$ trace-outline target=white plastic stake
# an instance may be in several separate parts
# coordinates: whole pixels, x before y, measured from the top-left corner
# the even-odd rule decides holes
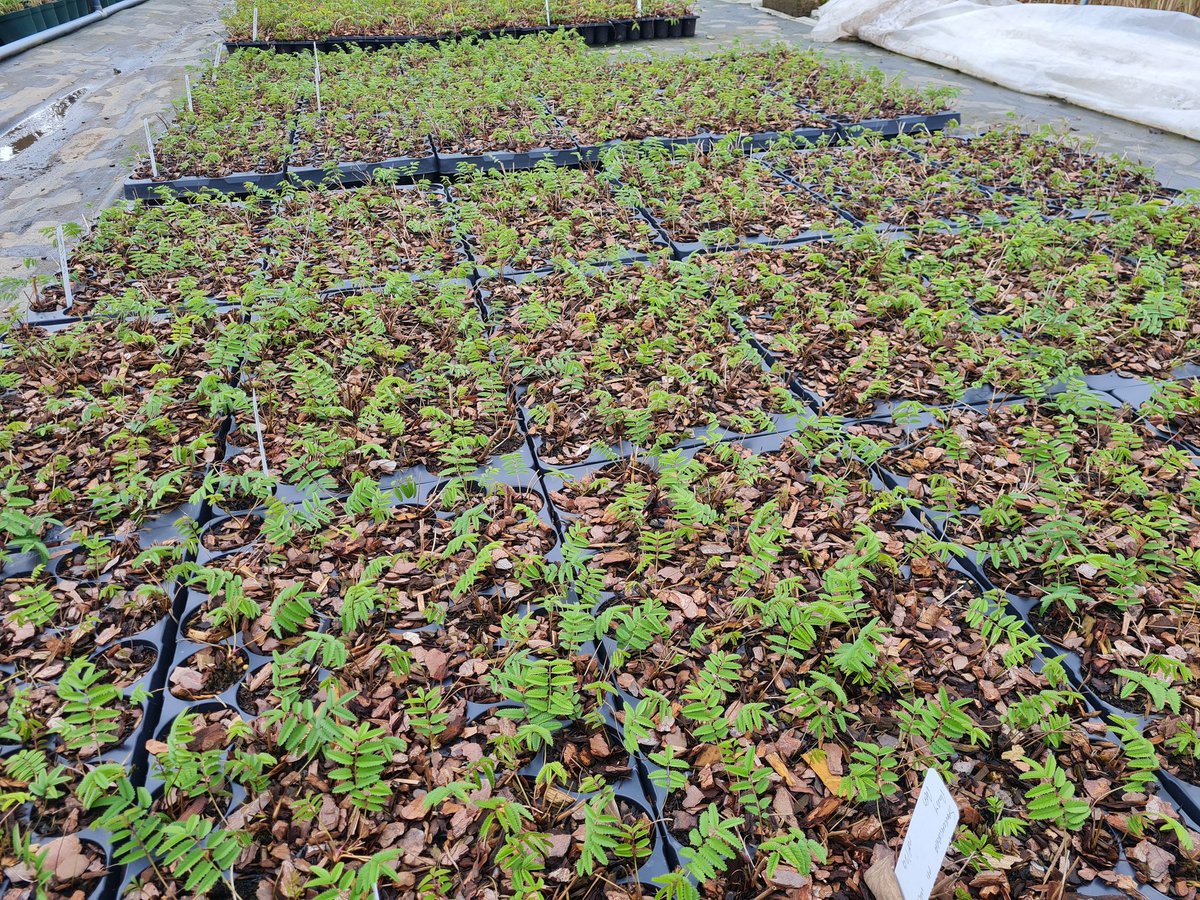
[[[222,44],[218,41],[214,54],[212,69],[212,80],[214,84],[216,83],[217,70],[220,58],[222,48]]]
[[[266,458],[265,446],[259,412],[256,389],[252,389],[252,405],[255,421],[258,448],[260,452],[260,457],[264,474],[269,477],[269,471]]]
[[[62,282],[66,306],[70,307],[73,300],[70,276],[68,266],[68,256],[65,241],[64,229],[61,224],[57,226],[57,236],[59,247]]]
[[[321,81],[319,63],[319,55],[316,42],[313,42],[314,61],[314,65],[317,112],[319,117],[322,113],[322,108],[320,84]]]
[[[256,5],[253,10],[252,37],[252,41],[257,42],[258,38],[258,9]]]
[[[152,176],[158,178],[158,170],[153,141],[148,122],[148,119],[144,119],[144,129],[149,153]]]
[[[552,25],[551,18],[550,4],[549,0],[545,0],[545,4],[546,24],[548,28]]]
[[[192,91],[190,80],[190,75],[185,74],[185,83],[187,102],[187,106],[189,113],[194,113],[194,109]]]
[[[935,768],[927,771],[895,869],[896,877],[905,900],[928,900],[943,864],[945,856],[958,824],[959,812],[956,802]]]
[[[643,11],[642,0],[637,0],[636,5],[636,14],[639,18],[643,15]]]

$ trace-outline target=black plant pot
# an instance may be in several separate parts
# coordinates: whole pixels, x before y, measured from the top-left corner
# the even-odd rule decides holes
[[[58,11],[59,3],[47,3],[34,8],[43,17],[45,29],[56,27],[60,22]]]
[[[32,9],[27,8],[17,10],[0,17],[0,44],[8,44],[32,35],[41,30],[35,20]]]
[[[28,10],[35,27],[35,32],[44,30],[50,26],[44,6],[44,5],[32,7]]]

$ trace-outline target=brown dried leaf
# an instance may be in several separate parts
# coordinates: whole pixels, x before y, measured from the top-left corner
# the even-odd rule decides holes
[[[54,840],[45,845],[42,854],[42,865],[53,873],[58,880],[67,881],[77,878],[86,872],[90,863],[83,850],[80,839],[75,835],[68,835]]]
[[[198,692],[203,690],[205,681],[201,673],[194,669],[187,667],[178,667],[172,672],[171,679],[172,685],[185,692]]]
[[[814,750],[804,754],[803,758],[813,770],[831,794],[836,795],[839,791],[842,778],[830,771],[827,755],[821,751]]]

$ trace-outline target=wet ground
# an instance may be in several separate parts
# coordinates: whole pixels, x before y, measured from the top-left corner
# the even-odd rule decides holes
[[[218,15],[224,0],[151,0],[0,63],[0,237],[0,277],[19,273],[23,258],[36,257],[47,271],[54,268],[44,261],[53,249],[41,230],[67,221],[84,222],[118,198],[133,150],[144,133],[143,120],[164,114],[175,97],[183,94],[186,66],[209,60],[223,30]]]
[[[63,222],[84,222],[118,197],[134,150],[144,142],[143,119],[166,115],[172,99],[183,96],[186,66],[209,63],[222,30],[218,15],[223,0],[152,0],[0,64],[0,200],[0,277],[20,273],[24,258],[37,259],[39,271],[54,272],[52,243],[40,232]],[[1200,188],[1200,143],[1045,98],[1029,97],[961,74],[858,43],[816,44],[808,40],[808,24],[740,3],[700,0],[697,38],[618,46],[608,53],[709,52],[732,45],[784,41],[873,64],[914,84],[955,85],[962,90],[955,108],[963,114],[964,126],[979,128],[1016,118],[1030,127],[1048,123],[1073,131],[1103,151],[1123,154],[1155,167],[1162,182],[1174,188]]]

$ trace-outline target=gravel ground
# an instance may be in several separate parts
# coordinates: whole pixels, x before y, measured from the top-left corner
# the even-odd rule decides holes
[[[224,0],[151,0],[144,4],[0,64],[0,209],[0,277],[21,273],[25,258],[36,259],[38,271],[55,272],[51,245],[41,231],[62,222],[83,221],[118,197],[133,151],[142,143],[143,119],[163,115],[173,97],[182,95],[185,68],[210,60],[223,30],[218,15]],[[1048,99],[1028,96],[860,43],[816,44],[808,40],[809,25],[744,3],[700,0],[697,38],[611,48],[607,53],[646,53],[711,52],[719,48],[776,41],[816,48],[878,66],[915,84],[950,84],[963,90],[956,105],[969,129],[1017,118],[1031,126],[1049,122],[1095,140],[1098,151],[1122,153],[1155,167],[1162,182],[1179,189],[1200,187],[1200,143]]]

